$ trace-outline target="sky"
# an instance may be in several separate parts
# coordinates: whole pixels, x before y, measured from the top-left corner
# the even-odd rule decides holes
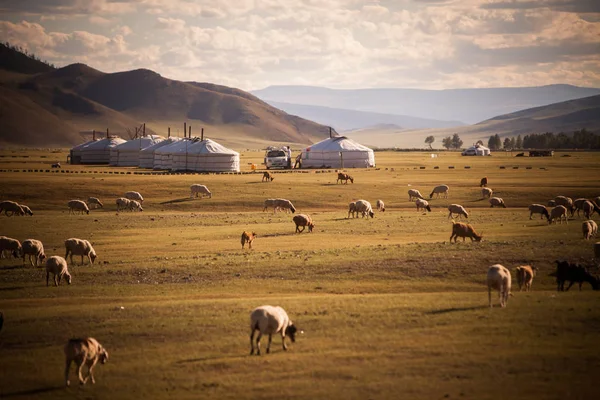
[[[166,0],[0,0],[0,40],[22,47],[59,67],[79,61],[106,73],[146,68],[172,79],[214,83],[249,90],[261,89],[271,85],[306,85],[348,89],[365,88],[410,88],[433,89],[534,86],[560,83],[600,88],[600,0]]]

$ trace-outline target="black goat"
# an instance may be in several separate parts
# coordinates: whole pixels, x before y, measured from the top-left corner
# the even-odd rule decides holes
[[[556,272],[550,275],[556,276],[557,287],[557,291],[568,291],[572,285],[576,282],[579,284],[579,289],[581,290],[583,282],[589,282],[594,290],[600,290],[600,282],[598,278],[590,273],[585,267],[579,264],[556,260],[557,268]],[[567,281],[570,281],[569,285],[565,290],[564,286]]]

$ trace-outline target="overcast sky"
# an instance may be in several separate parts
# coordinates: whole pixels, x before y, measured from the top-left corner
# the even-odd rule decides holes
[[[147,68],[173,79],[216,83],[248,90],[260,89],[270,85],[311,85],[335,88],[402,87],[436,89],[542,85],[562,83],[600,88],[600,0],[331,0],[0,0],[0,39],[23,47],[57,66],[80,62],[105,72]]]

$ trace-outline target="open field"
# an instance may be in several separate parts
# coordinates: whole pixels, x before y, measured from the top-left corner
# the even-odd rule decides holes
[[[130,168],[63,166],[78,173],[0,172],[0,200],[10,199],[30,206],[34,217],[0,217],[0,235],[43,240],[47,255],[64,255],[64,240],[72,236],[91,240],[99,256],[94,266],[68,265],[74,280],[72,286],[45,287],[43,268],[23,267],[21,260],[0,259],[0,309],[6,317],[0,339],[0,397],[7,398],[248,398],[460,398],[471,399],[506,398],[583,399],[596,397],[595,377],[600,374],[600,296],[586,283],[582,291],[555,292],[554,278],[548,276],[557,258],[588,262],[593,258],[592,242],[581,239],[581,218],[571,218],[568,225],[550,225],[536,217],[529,221],[527,206],[561,195],[589,198],[599,196],[600,153],[578,153],[550,158],[464,157],[449,152],[432,159],[428,153],[377,152],[378,170],[349,170],[356,183],[337,185],[335,172],[276,173],[274,182],[261,183],[261,174],[223,175],[121,175],[102,172],[137,171]],[[271,355],[249,357],[249,312],[261,304],[282,305],[304,334],[284,354],[279,336],[274,338]],[[70,389],[63,388],[63,345],[69,337],[88,336],[96,337],[110,352],[109,363],[95,367],[96,385],[79,388],[73,375]],[[487,308],[486,268],[496,262],[511,268],[530,263],[541,268],[530,293],[519,293],[513,278],[513,294],[506,309]],[[64,161],[66,152],[30,151],[23,153],[1,150],[0,169],[49,169],[49,163]],[[451,228],[446,209],[449,203],[461,203],[471,213],[469,221],[485,237],[482,243],[448,243]],[[295,234],[290,214],[261,211],[264,198],[290,198],[299,213],[311,214],[316,224],[314,233]],[[432,213],[417,213],[406,192],[415,187],[427,197],[433,186],[443,183],[450,185],[449,199],[431,199]],[[385,201],[387,210],[371,219],[347,219],[347,203],[360,198]],[[139,190],[145,197],[143,213],[117,213],[114,200],[128,190]],[[87,215],[68,215],[66,201],[98,196],[106,206]],[[482,200],[478,183],[486,175],[496,195],[505,199],[508,209],[490,209],[487,200]],[[204,183],[214,192],[211,199],[189,199],[189,184]],[[253,251],[241,250],[239,235],[244,229],[258,232]],[[241,166],[262,162],[262,153],[244,151]]]

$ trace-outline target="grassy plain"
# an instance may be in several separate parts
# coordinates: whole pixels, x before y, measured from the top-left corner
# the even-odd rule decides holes
[[[378,169],[349,171],[356,183],[338,186],[335,172],[277,173],[274,182],[262,183],[260,173],[237,175],[158,175],[108,174],[137,171],[129,168],[65,166],[72,173],[0,172],[0,197],[29,205],[34,211],[34,217],[9,218],[0,215],[0,234],[20,239],[35,238],[43,241],[48,255],[64,255],[64,239],[78,237],[90,239],[99,255],[95,266],[68,265],[73,276],[73,285],[46,288],[43,271],[14,260],[0,260],[0,307],[6,318],[0,341],[0,397],[13,398],[293,398],[557,398],[592,398],[596,392],[595,378],[600,372],[600,314],[598,293],[585,288],[557,294],[551,273],[555,258],[590,261],[593,255],[592,244],[581,238],[581,219],[571,219],[568,225],[549,225],[540,219],[529,220],[527,206],[563,194],[574,198],[599,196],[600,154],[570,153],[571,157],[515,158],[504,154],[478,159],[445,152],[432,159],[429,153],[377,152]],[[261,304],[282,305],[305,334],[284,354],[278,338],[274,338],[272,355],[248,357],[249,311]],[[110,351],[109,363],[96,369],[97,385],[64,389],[62,344],[71,336],[94,336]],[[506,309],[488,308],[484,280],[487,267],[497,262],[512,268],[530,263],[541,268],[530,293],[519,293],[516,287]],[[64,160],[65,152],[0,150],[0,169],[47,170],[52,162]],[[471,212],[469,220],[485,237],[482,243],[448,243],[450,228],[446,205],[459,202]],[[317,225],[313,234],[295,234],[290,214],[261,211],[264,198],[279,197],[291,199],[299,212],[311,214]],[[432,213],[418,213],[405,192],[412,186],[427,196],[433,186],[443,183],[450,185],[450,199],[432,199]],[[360,198],[386,201],[387,210],[371,219],[347,219],[347,203]],[[144,213],[117,213],[114,200],[128,190],[138,190],[145,196]],[[105,207],[82,216],[67,215],[67,200],[97,196],[105,202]],[[478,184],[481,177],[487,175],[496,195],[505,199],[508,209],[490,209],[487,200],[482,200]],[[212,199],[189,199],[189,184],[204,183],[213,191]],[[253,230],[259,234],[252,251],[242,250],[238,239],[242,230]],[[262,152],[242,152],[243,170],[262,160]]]

